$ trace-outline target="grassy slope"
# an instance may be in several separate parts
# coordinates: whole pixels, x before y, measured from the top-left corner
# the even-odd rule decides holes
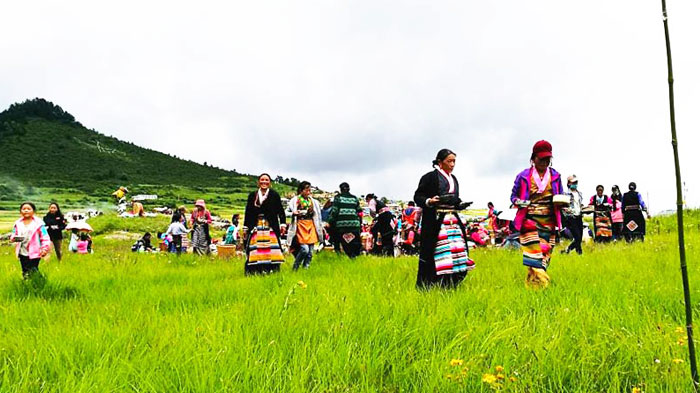
[[[29,118],[22,128],[22,132],[0,133],[0,210],[16,211],[18,204],[25,200],[37,202],[40,211],[44,211],[50,201],[58,201],[66,209],[83,209],[91,207],[105,209],[111,206],[111,193],[120,185],[128,186],[133,194],[157,194],[160,198],[155,204],[161,206],[192,205],[196,199],[203,198],[219,213],[225,215],[242,211],[247,194],[255,188],[256,178],[184,160],[100,134],[76,124],[69,124],[37,118]],[[283,195],[292,192],[292,187],[285,184],[275,184],[275,189]],[[8,223],[6,218],[0,216],[0,232],[7,230]]]
[[[19,269],[9,247],[0,248],[0,387],[0,391],[139,391],[428,392],[492,391],[492,386],[482,382],[482,376],[504,366],[503,376],[518,378],[503,384],[504,392],[555,392],[631,391],[635,385],[648,392],[691,392],[683,334],[682,292],[671,216],[650,224],[651,235],[645,244],[586,247],[584,257],[555,255],[552,267],[553,286],[543,291],[525,289],[520,254],[498,250],[473,252],[479,266],[456,291],[421,293],[414,290],[416,258],[382,259],[363,257],[353,262],[330,254],[316,255],[311,270],[294,273],[286,263],[281,274],[270,277],[243,277],[242,260],[223,261],[185,256],[179,259],[162,255],[135,255],[127,252],[127,244],[97,240],[95,256],[69,255],[61,264],[52,261],[41,266],[50,279],[44,290],[34,290],[19,281]],[[687,219],[690,274],[696,315],[700,297],[699,236],[700,215],[693,211]],[[450,366],[451,359],[463,359],[463,366]]]

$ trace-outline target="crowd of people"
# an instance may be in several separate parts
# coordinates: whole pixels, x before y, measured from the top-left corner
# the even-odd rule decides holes
[[[584,230],[583,214],[593,214],[593,238],[601,243],[622,239],[629,241],[644,240],[646,206],[634,183],[630,183],[628,192],[621,194],[618,186],[613,186],[611,196],[606,195],[603,185],[596,186],[596,193],[585,204],[575,175],[568,176],[565,191],[561,175],[551,167],[552,147],[548,141],[539,141],[533,146],[530,165],[516,176],[510,199],[517,212],[512,219],[504,219],[491,202],[486,218],[469,223],[459,213],[472,203],[461,201],[459,182],[453,174],[457,155],[449,149],[439,150],[433,163],[433,169],[421,177],[412,200],[399,212],[372,193],[365,195],[366,210],[345,181],[341,183],[337,194],[323,204],[313,197],[311,184],[303,180],[285,208],[282,197],[272,188],[272,177],[265,172],[258,177],[256,190],[248,194],[242,225],[238,214],[233,215],[221,244],[240,247],[245,255],[245,274],[269,274],[279,271],[287,249],[294,257],[292,269],[309,268],[317,245],[328,245],[354,259],[364,252],[393,257],[397,249],[406,254],[418,255],[417,287],[423,289],[435,286],[448,288],[457,286],[476,265],[469,255],[470,245],[483,246],[491,244],[522,249],[522,264],[527,267],[527,284],[534,286],[548,286],[550,279],[547,270],[551,262],[552,252],[562,235],[573,240],[563,252],[575,251],[581,255]],[[52,245],[60,261],[63,233],[67,222],[57,203],[52,203],[43,221],[35,216],[36,206],[29,201],[20,206],[20,218],[15,223],[11,237],[25,277],[37,272],[40,260],[49,253]],[[179,255],[190,247],[196,255],[210,254],[213,239],[210,230],[212,215],[203,199],[199,199],[189,217],[185,205],[174,210],[167,231],[156,234],[164,249]],[[92,244],[88,234],[73,229],[69,250],[80,253],[91,252]],[[154,251],[151,233],[147,233],[132,246],[133,251]],[[364,220],[365,211],[369,213],[371,223]]]

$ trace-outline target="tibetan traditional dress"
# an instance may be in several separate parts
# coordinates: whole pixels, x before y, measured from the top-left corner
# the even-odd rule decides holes
[[[523,254],[523,264],[526,266],[546,270],[549,265],[553,248],[556,243],[556,223],[554,214],[552,201],[553,197],[552,186],[552,182],[548,182],[544,190],[540,192],[536,182],[532,181],[530,185],[530,204],[527,208],[527,214],[520,230],[520,241]],[[536,171],[533,171],[533,175],[537,175]]]
[[[594,195],[591,199],[589,205],[594,205],[594,238],[595,242],[610,242],[613,236],[611,211],[612,199],[605,195],[600,196]]]
[[[422,177],[414,196],[415,203],[423,209],[421,219],[421,248],[416,286],[421,290],[435,286],[447,288],[457,286],[475,266],[468,253],[466,228],[454,207],[460,202],[459,195],[459,186],[456,178],[450,174],[435,170]],[[426,201],[436,195],[440,196],[448,202],[444,206],[427,205]]]
[[[260,191],[249,194],[244,217],[244,227],[247,233],[244,244],[246,253],[245,273],[249,275],[254,274],[264,274],[279,271],[284,259],[280,237],[280,223],[285,224],[285,215],[279,194],[270,188],[265,194]]]

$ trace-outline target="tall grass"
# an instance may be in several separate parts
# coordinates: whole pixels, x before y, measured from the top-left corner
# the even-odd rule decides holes
[[[478,267],[457,290],[420,292],[414,289],[417,258],[384,259],[364,256],[353,261],[327,253],[316,254],[310,270],[293,272],[288,259],[280,274],[264,277],[244,277],[242,259],[228,261],[190,256],[139,255],[128,252],[128,243],[104,240],[96,245],[97,254],[87,256],[69,255],[60,263],[54,260],[40,266],[48,281],[40,288],[21,282],[19,268],[10,248],[0,248],[0,392],[56,391],[67,392],[155,391],[316,392],[485,392],[495,390],[514,392],[628,392],[637,387],[647,392],[692,392],[684,339],[682,293],[674,233],[667,233],[662,221],[644,244],[587,245],[584,256],[555,254],[550,271],[554,283],[546,290],[526,289],[520,253],[485,249],[472,253]],[[694,302],[700,301],[700,281],[698,229],[692,229],[687,239]]]

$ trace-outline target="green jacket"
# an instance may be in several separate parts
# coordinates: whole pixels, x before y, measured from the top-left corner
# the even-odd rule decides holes
[[[340,234],[360,231],[361,225],[361,220],[358,214],[361,210],[359,199],[350,193],[341,193],[334,198],[329,218],[328,220],[330,225]]]

